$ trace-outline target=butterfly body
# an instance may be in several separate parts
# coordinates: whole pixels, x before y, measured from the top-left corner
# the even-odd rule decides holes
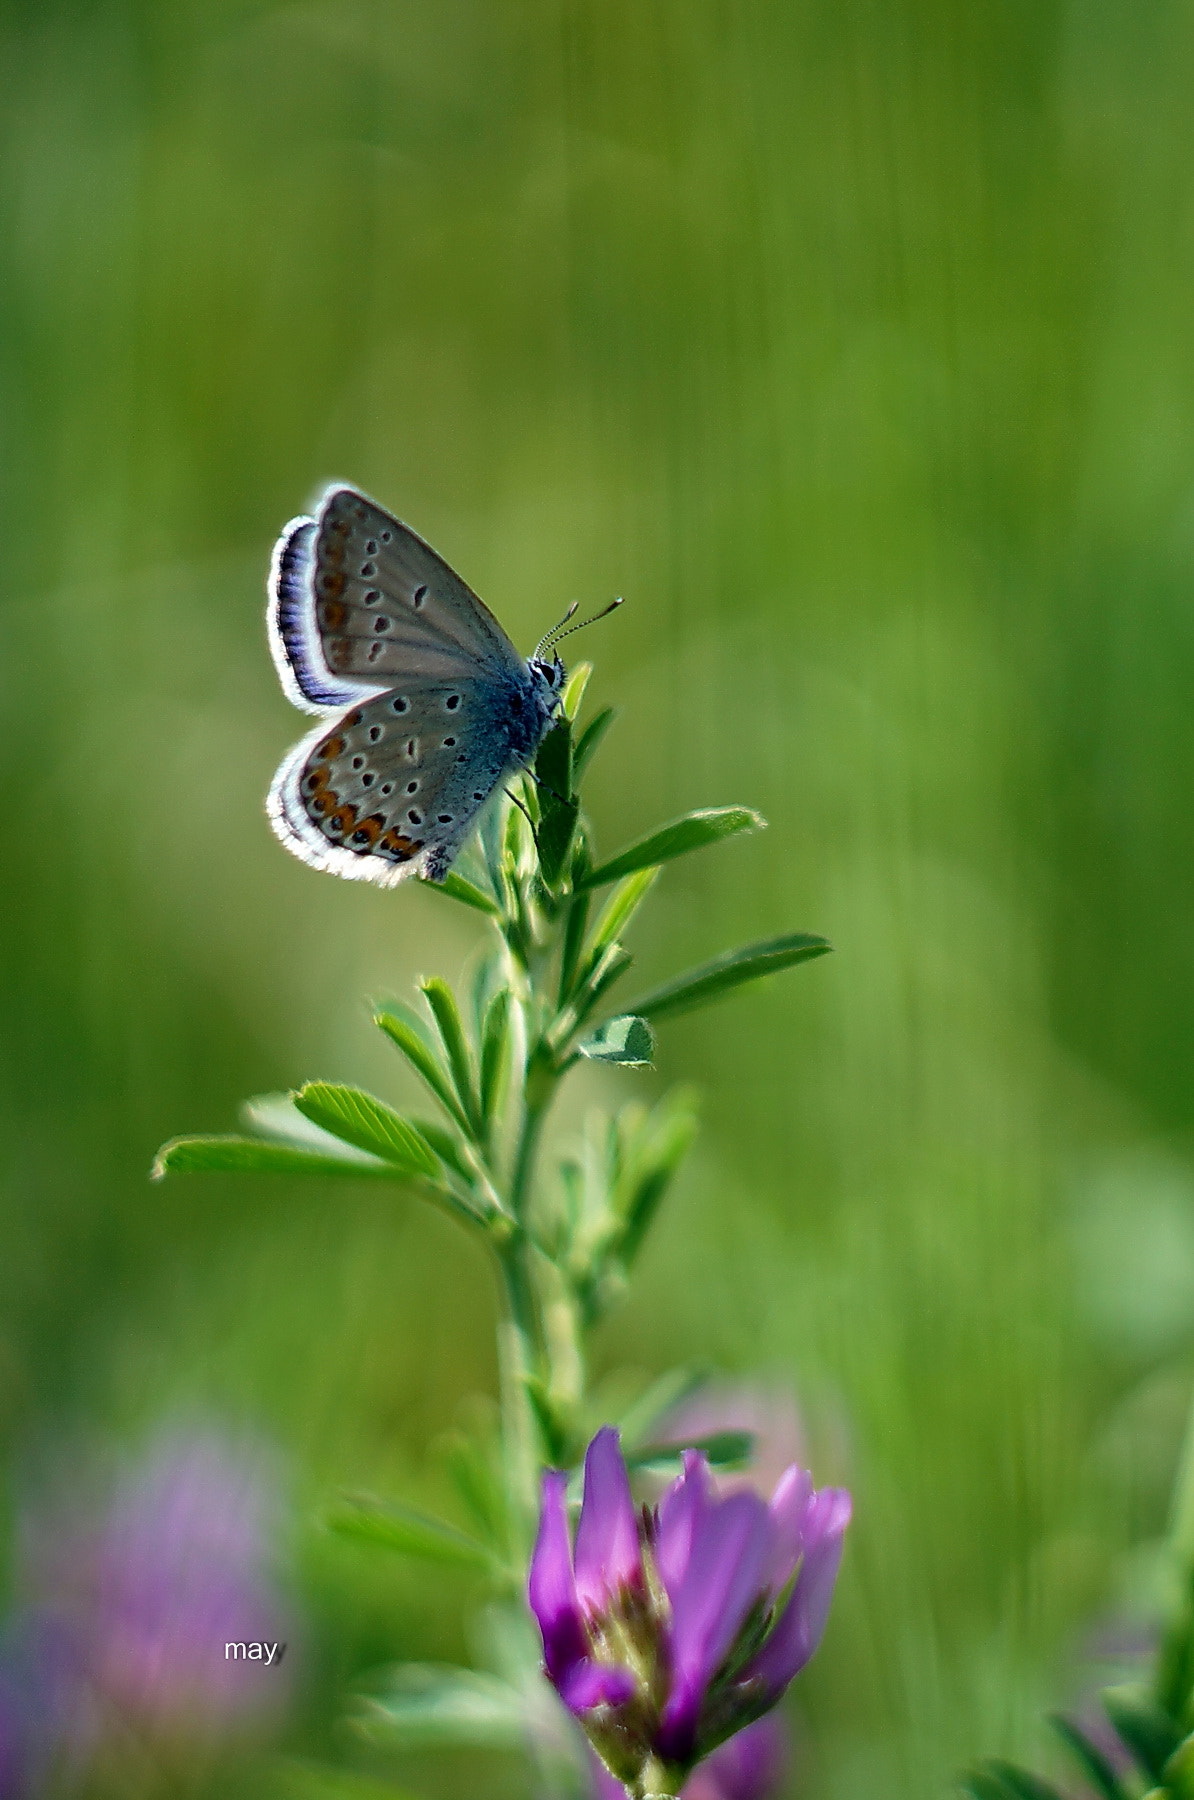
[[[411,874],[441,881],[488,798],[503,781],[530,764],[557,708],[565,669],[559,659],[522,659],[485,605],[417,535],[356,490],[339,484],[326,492],[316,515],[292,520],[277,543],[271,568],[268,620],[271,648],[284,689],[296,705],[321,715],[321,722],[284,760],[271,787],[266,807],[275,832],[287,847],[312,866],[389,886]]]

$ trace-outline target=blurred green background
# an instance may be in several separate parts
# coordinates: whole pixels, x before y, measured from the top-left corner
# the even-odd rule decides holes
[[[312,874],[273,842],[260,803],[274,766],[303,725],[281,696],[263,641],[262,580],[275,532],[332,475],[358,481],[441,548],[528,649],[569,600],[629,602],[591,637],[596,696],[625,709],[589,783],[598,838],[609,847],[687,806],[747,802],[771,830],[672,868],[635,941],[644,982],[744,939],[795,926],[828,934],[837,955],[663,1031],[659,1071],[627,1090],[691,1079],[703,1091],[707,1130],[601,1350],[601,1367],[653,1373],[692,1357],[790,1382],[810,1410],[819,1473],[854,1485],[858,1517],[828,1641],[797,1693],[802,1747],[792,1790],[836,1800],[933,1795],[977,1752],[1037,1753],[1039,1709],[1074,1695],[1092,1621],[1148,1599],[1147,1546],[1163,1529],[1194,1349],[1194,1184],[1188,1091],[1194,1056],[1194,177],[1194,8],[1177,0],[362,0],[9,0],[0,10],[0,530],[4,566],[0,674],[12,806],[0,875],[5,1009],[0,1404],[9,1462],[79,1430],[124,1442],[188,1406],[256,1426],[284,1446],[300,1521],[342,1484],[438,1494],[434,1440],[494,1378],[490,1273],[453,1229],[386,1194],[225,1178],[148,1184],[153,1149],[176,1131],[232,1129],[241,1097],[320,1075],[403,1093],[363,1003],[431,970],[456,978],[476,937],[470,917],[417,890],[386,895]],[[443,1591],[297,1529],[313,1652],[295,1746],[330,1755],[338,1692],[378,1659],[464,1654],[458,1584]],[[420,1794],[489,1792],[474,1770],[395,1769]]]

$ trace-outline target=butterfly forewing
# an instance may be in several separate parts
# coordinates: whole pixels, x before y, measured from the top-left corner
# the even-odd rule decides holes
[[[503,777],[530,761],[550,718],[555,699],[518,655],[483,603],[419,537],[355,490],[329,489],[316,520],[294,520],[280,539],[271,576],[271,643],[287,691],[301,706],[339,711],[293,750],[277,773],[266,805],[282,841],[304,861],[343,875],[390,885],[412,872],[441,880],[483,805]]]
[[[326,496],[314,550],[313,587],[317,618],[326,660],[334,674],[383,683],[411,672],[413,658],[421,670],[450,677],[459,667],[460,656],[494,666],[522,670],[521,660],[504,632],[471,589],[417,535],[351,489],[337,489]]]

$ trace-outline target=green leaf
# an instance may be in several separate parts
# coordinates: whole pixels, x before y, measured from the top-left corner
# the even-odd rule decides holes
[[[679,1165],[697,1133],[697,1118],[691,1095],[682,1089],[661,1100],[651,1117],[649,1134],[638,1150],[613,1199],[623,1221],[615,1248],[625,1270],[631,1267]]]
[[[633,956],[617,943],[606,946],[578,990],[573,1003],[576,1024],[582,1023],[594,1010],[604,995],[621,977],[633,961]]]
[[[544,801],[542,814],[536,837],[541,874],[548,889],[557,887],[568,860],[579,815],[579,802],[574,798],[562,802],[548,795]]]
[[[502,987],[493,997],[486,1010],[481,1033],[480,1104],[482,1118],[487,1121],[492,1118],[499,1103],[509,1061],[511,996],[508,989]]]
[[[320,1081],[306,1084],[294,1094],[294,1105],[300,1113],[318,1127],[352,1145],[386,1161],[407,1174],[435,1178],[440,1174],[440,1165],[427,1142],[416,1128],[383,1102],[359,1089]]]
[[[490,1569],[493,1563],[489,1551],[481,1544],[451,1525],[396,1502],[384,1502],[361,1496],[347,1496],[332,1505],[324,1516],[327,1528],[338,1535],[428,1561],[475,1569]]]
[[[598,953],[608,944],[619,938],[658,879],[661,870],[655,865],[628,876],[615,887],[600,915],[593,931],[591,949]]]
[[[749,1465],[756,1446],[756,1433],[726,1430],[695,1438],[686,1438],[679,1442],[649,1444],[626,1453],[625,1460],[628,1468],[640,1469],[650,1467],[678,1465],[685,1450],[695,1450],[703,1453],[713,1468],[739,1469]]]
[[[589,913],[590,898],[586,893],[575,894],[568,900],[561,953],[558,1005],[562,1009],[570,999],[580,961]]]
[[[491,916],[497,916],[500,910],[494,899],[474,884],[455,872],[449,872],[441,882],[426,882],[426,886],[471,908]]]
[[[590,889],[647,867],[656,865],[743,831],[765,828],[766,821],[755,811],[742,807],[727,807],[694,811],[659,828],[593,870],[585,877],[584,886]]]
[[[660,985],[635,1001],[629,1010],[652,1020],[674,1015],[694,1007],[704,1005],[743,984],[827,954],[833,947],[824,938],[806,933],[788,933],[769,940],[764,940],[721,955]]]
[[[161,1146],[150,1174],[155,1181],[170,1173],[222,1172],[383,1178],[393,1180],[398,1172],[392,1163],[368,1156],[328,1153],[306,1149],[301,1146],[231,1135],[177,1138]]]
[[[568,674],[561,696],[561,711],[570,722],[575,721],[581,707],[588,683],[593,671],[592,662],[581,661]]]
[[[470,1185],[475,1181],[476,1170],[468,1161],[463,1143],[454,1132],[433,1121],[418,1118],[408,1121],[420,1134],[443,1163]]]
[[[378,1011],[374,1016],[374,1022],[400,1050],[450,1116],[471,1136],[471,1122],[457,1099],[447,1072],[427,1040],[420,1022],[411,1016],[407,1010],[394,1005]]]
[[[390,1672],[384,1689],[365,1703],[359,1722],[369,1735],[396,1747],[470,1746],[494,1749],[523,1747],[526,1728],[526,1701],[517,1689],[496,1677],[458,1668],[432,1665],[404,1664]]]
[[[654,1054],[654,1038],[649,1025],[644,1019],[631,1015],[620,1015],[605,1021],[585,1040],[577,1046],[578,1054],[588,1059],[632,1067],[652,1067]]]
[[[1127,1800],[1127,1794],[1114,1769],[1102,1750],[1086,1736],[1078,1726],[1062,1715],[1052,1713],[1048,1720],[1079,1764],[1087,1778],[1105,1800]]]
[[[1166,1794],[1173,1796],[1173,1800],[1194,1800],[1194,1734],[1187,1737],[1167,1761],[1164,1771],[1164,1786]]]
[[[1105,1689],[1100,1696],[1104,1709],[1117,1733],[1131,1751],[1143,1770],[1156,1782],[1161,1782],[1165,1765],[1178,1747],[1183,1735],[1173,1720],[1152,1701],[1144,1690],[1133,1686],[1118,1686]]]
[[[572,797],[572,727],[567,716],[557,719],[541,741],[535,760],[535,776],[538,782],[540,802],[554,799],[568,802]]]
[[[461,1106],[471,1123],[474,1135],[480,1131],[480,1118],[472,1056],[454,994],[446,982],[436,976],[422,981],[421,988],[435,1017],[446,1054],[457,1096]]]
[[[576,742],[573,754],[573,767],[574,781],[578,782],[608,729],[618,715],[616,709],[607,706],[596,713]]]
[[[572,730],[567,718],[559,720],[545,736],[540,746],[535,766],[540,817],[535,835],[541,876],[549,888],[556,888],[567,863],[579,815],[579,804],[573,794]]]

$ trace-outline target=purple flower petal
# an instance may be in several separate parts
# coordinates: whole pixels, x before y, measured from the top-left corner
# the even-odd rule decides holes
[[[768,1575],[768,1588],[773,1595],[779,1595],[790,1580],[799,1560],[806,1534],[807,1516],[813,1496],[811,1475],[793,1464],[782,1475],[770,1500],[770,1510],[775,1526],[775,1554]]]
[[[682,1800],[768,1800],[782,1782],[788,1758],[788,1739],[782,1720],[773,1712],[756,1721],[729,1739],[700,1764],[682,1790]]]
[[[573,1571],[566,1505],[567,1475],[550,1469],[543,1474],[541,1519],[528,1577],[528,1599],[542,1632],[545,1665],[549,1678],[558,1688],[576,1665],[588,1656],[588,1641],[579,1604]]]
[[[583,1500],[576,1541],[575,1564],[576,1589],[581,1605],[588,1610],[598,1610],[623,1587],[641,1586],[643,1575],[636,1514],[616,1429],[607,1426],[597,1433],[586,1452]]]
[[[708,1463],[703,1453],[690,1450],[684,1452],[682,1474],[669,1487],[660,1504],[654,1546],[655,1564],[669,1598],[674,1602],[689,1563],[694,1540],[699,1530],[701,1520],[711,1504],[711,1487]]]
[[[561,1697],[570,1710],[578,1716],[600,1705],[619,1706],[626,1704],[635,1694],[636,1684],[633,1675],[627,1669],[586,1660],[574,1666],[560,1688]]]
[[[673,1676],[671,1692],[661,1720],[658,1748],[667,1759],[685,1763],[692,1755],[704,1692],[743,1622],[750,1605],[764,1591],[766,1570],[772,1554],[773,1525],[769,1508],[757,1495],[741,1492],[712,1508],[700,1521],[686,1571],[674,1601],[671,1640]]]
[[[815,1652],[824,1629],[842,1551],[843,1536],[851,1514],[851,1497],[845,1489],[824,1489],[814,1495],[806,1516],[804,1557],[791,1599],[764,1645],[743,1674],[743,1680],[761,1680],[764,1692],[776,1699]]]

